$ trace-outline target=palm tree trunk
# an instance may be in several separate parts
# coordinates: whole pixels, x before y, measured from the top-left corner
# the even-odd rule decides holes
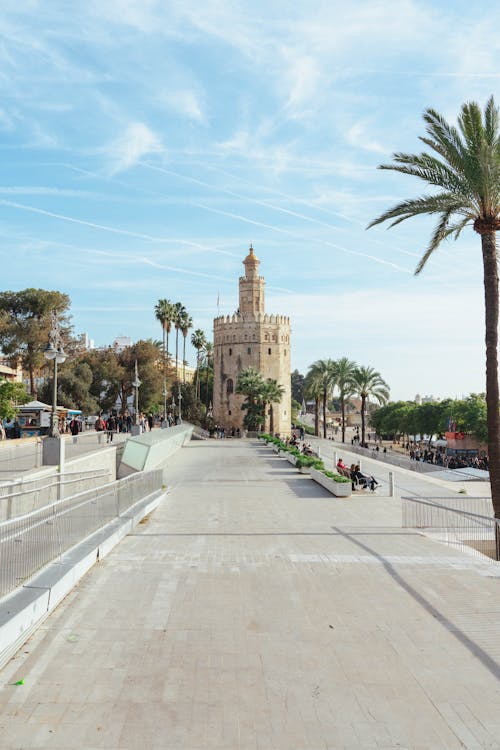
[[[365,444],[365,412],[366,396],[362,395],[361,396],[361,420],[362,432],[361,443],[363,447]]]
[[[316,395],[315,400],[315,434],[318,438],[319,436],[319,399]]]
[[[495,517],[500,519],[500,415],[499,411],[500,405],[498,377],[498,342],[499,296],[498,262],[496,249],[495,232],[481,233],[484,275],[485,309],[486,376],[486,390],[488,441],[488,456],[492,502]]]
[[[269,418],[270,416],[270,428],[269,433],[274,436],[274,422],[273,405],[274,404],[270,403]]]
[[[345,440],[345,400],[342,394],[341,395],[340,401],[341,405],[341,412],[342,434],[342,441],[344,444]]]
[[[179,330],[177,327],[176,332],[176,362],[175,366],[176,378],[176,382],[178,382],[178,336]]]
[[[325,440],[327,436],[326,427],[326,413],[327,393],[326,389],[325,387],[323,394],[323,437]]]
[[[186,335],[185,337],[183,333],[183,384],[185,384],[185,367],[186,361],[185,357],[186,339]]]
[[[169,369],[169,332],[167,327],[166,334],[166,345],[167,365],[167,373]]]
[[[167,373],[166,350],[166,335],[165,326],[163,326],[163,387],[163,418],[166,419],[166,393]]]

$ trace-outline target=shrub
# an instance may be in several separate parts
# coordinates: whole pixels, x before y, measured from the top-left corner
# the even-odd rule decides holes
[[[322,473],[323,473],[329,478],[336,482],[341,483],[347,483],[351,481],[351,480],[346,477],[340,475],[332,472],[328,470],[323,470]]]

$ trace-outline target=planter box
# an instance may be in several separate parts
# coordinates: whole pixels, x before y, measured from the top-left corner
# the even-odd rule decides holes
[[[351,482],[337,482],[331,479],[321,472],[315,469],[311,469],[310,472],[312,479],[329,491],[329,492],[337,497],[350,497],[352,493],[352,487]]]
[[[279,446],[273,444],[272,447],[274,452],[278,454],[280,453],[280,449]]]
[[[286,455],[288,462],[295,466],[297,459],[297,458],[295,455],[288,453]]]

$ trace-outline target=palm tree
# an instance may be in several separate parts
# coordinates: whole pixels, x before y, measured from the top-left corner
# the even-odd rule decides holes
[[[246,399],[242,404],[241,409],[246,411],[243,423],[248,430],[257,431],[264,421],[263,411],[264,399],[264,394],[266,385],[259,371],[251,367],[242,371],[239,376],[236,384],[235,393],[245,395]]]
[[[335,363],[330,359],[316,361],[310,368],[311,379],[316,382],[318,388],[320,388],[323,407],[323,436],[325,439],[327,435],[326,426],[326,411],[328,398],[331,397],[335,383]]]
[[[179,327],[182,333],[183,337],[183,384],[185,384],[185,377],[186,355],[185,357],[186,340],[188,333],[189,329],[193,327],[193,321],[192,319],[184,308],[181,318],[180,325]]]
[[[176,360],[175,365],[175,379],[177,383],[179,381],[178,374],[178,342],[179,330],[180,330],[183,317],[186,311],[182,303],[178,302],[173,305],[173,316],[172,321],[174,325],[176,332],[176,345],[175,356]]]
[[[315,435],[319,438],[319,408],[322,392],[322,384],[317,372],[315,372],[310,369],[305,378],[304,385],[304,394],[306,398],[313,398],[315,401]]]
[[[200,329],[196,329],[191,336],[191,342],[192,346],[196,349],[197,353],[196,366],[196,373],[195,394],[197,399],[200,399],[200,378],[199,376],[201,353],[207,342],[204,332]]]
[[[211,341],[206,341],[204,349],[204,356],[206,372],[205,373],[205,401],[206,413],[208,413],[210,399],[209,396],[209,377],[210,369],[213,368],[213,345]]]
[[[155,315],[157,319],[161,324],[162,328],[163,342],[163,376],[164,416],[165,418],[166,414],[167,375],[168,363],[168,334],[170,330],[172,318],[172,303],[166,299],[160,299],[155,307]]]
[[[420,273],[430,256],[443,240],[452,235],[456,239],[469,223],[481,237],[485,302],[486,391],[490,479],[493,509],[496,518],[500,518],[500,404],[498,378],[498,332],[499,308],[498,263],[496,244],[496,233],[500,228],[500,147],[499,113],[492,96],[485,105],[484,116],[477,102],[463,104],[458,119],[458,128],[449,124],[442,116],[430,108],[424,112],[427,136],[420,139],[435,153],[408,154],[394,153],[394,164],[383,165],[379,168],[393,170],[417,177],[440,191],[421,197],[404,201],[390,209],[373,221],[369,226],[392,220],[390,227],[419,214],[437,214],[439,220],[427,248],[414,273]]]
[[[370,367],[358,366],[354,371],[352,376],[353,386],[353,395],[356,394],[361,398],[361,422],[362,428],[361,441],[361,445],[365,446],[365,414],[367,399],[371,397],[381,405],[385,404],[389,397],[389,387],[380,374]]]
[[[339,391],[339,396],[341,415],[341,426],[342,442],[345,442],[345,410],[346,402],[353,394],[353,373],[356,367],[356,363],[350,360],[346,357],[342,357],[334,363],[335,375],[335,383]]]
[[[274,415],[273,404],[280,403],[285,392],[285,388],[275,380],[269,378],[264,384],[262,395],[264,406],[269,403],[269,414],[270,420],[269,431],[272,436],[274,433]]]

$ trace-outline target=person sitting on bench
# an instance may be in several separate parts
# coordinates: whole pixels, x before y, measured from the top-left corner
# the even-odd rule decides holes
[[[353,480],[353,487],[355,483],[356,484],[364,489],[369,487],[372,492],[375,491],[376,486],[378,486],[378,483],[372,475],[366,475],[361,472],[359,465],[356,465],[353,472],[351,473],[351,477]]]

